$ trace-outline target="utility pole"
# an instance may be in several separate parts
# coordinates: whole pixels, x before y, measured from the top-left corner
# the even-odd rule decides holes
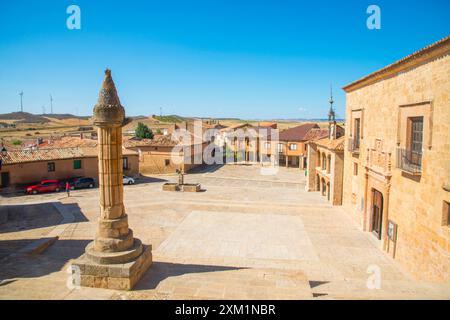
[[[20,109],[22,113],[23,111],[23,90],[19,93],[20,99]]]
[[[53,103],[52,105],[53,99],[51,93],[50,96],[50,113],[53,114]]]

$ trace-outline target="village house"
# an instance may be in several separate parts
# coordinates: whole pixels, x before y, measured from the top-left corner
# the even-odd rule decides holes
[[[333,205],[342,205],[342,199],[343,179],[344,157],[344,151],[345,131],[343,127],[338,125],[335,118],[335,113],[333,109],[333,98],[331,95],[330,100],[330,108],[328,116],[329,121],[328,128],[325,132],[324,137],[324,130],[314,132],[305,138],[309,140],[307,144],[307,157],[309,166],[307,173],[307,183],[306,187],[307,191],[318,191]]]
[[[261,146],[267,141],[270,136],[272,129],[277,130],[277,124],[265,122],[257,125],[246,123],[240,124],[222,129],[216,140],[216,144],[223,148],[223,152],[224,162],[228,164],[247,164],[251,163],[256,164],[264,160],[261,156]]]
[[[17,187],[49,179],[53,179],[62,180],[77,177],[90,177],[97,180],[98,176],[97,147],[66,147],[64,148],[48,148],[28,150],[13,150],[2,152],[1,178],[0,185],[2,188],[13,187]],[[138,155],[135,151],[123,149],[123,166],[125,175],[134,176],[138,174]]]
[[[172,135],[155,136],[154,139],[124,139],[123,146],[128,150],[136,152],[139,157],[139,174],[158,174],[175,173],[178,169],[185,173],[204,164],[203,157],[203,152],[207,144],[207,142],[201,140],[201,137],[195,140],[192,134],[186,133],[192,137],[191,141],[187,141],[186,143],[182,143]]]
[[[343,205],[364,231],[372,232],[374,241],[404,268],[419,279],[450,282],[450,72],[450,36],[344,87],[346,94],[346,125],[348,136],[345,149]]]
[[[279,161],[279,165],[289,167],[299,168],[303,170],[307,167],[307,148],[306,144],[307,140],[306,138],[308,133],[313,129],[321,129],[316,123],[307,123],[284,130],[279,133],[278,141],[273,140],[270,142],[276,146],[276,152],[278,153]],[[262,148],[264,153],[267,149],[266,148]]]

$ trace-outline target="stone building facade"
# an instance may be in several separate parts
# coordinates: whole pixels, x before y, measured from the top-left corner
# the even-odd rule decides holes
[[[308,162],[310,166],[308,170],[307,190],[320,192],[332,205],[342,205],[343,174],[344,161],[344,136],[337,139],[332,139],[326,138],[308,142]]]
[[[380,247],[416,277],[424,280],[450,282],[450,126],[450,36],[401,60],[346,86],[346,125],[348,137],[345,148],[343,205],[364,230],[373,234]]]
[[[344,157],[344,152],[345,131],[343,127],[337,124],[333,107],[333,97],[331,93],[330,100],[330,108],[328,116],[328,129],[326,132],[327,137],[323,137],[322,132],[316,128],[317,132],[311,131],[312,134],[304,137],[310,141],[307,144],[307,161],[308,165],[306,190],[319,192],[333,205],[342,205],[342,199],[343,179]]]
[[[313,129],[321,129],[316,123],[307,123],[284,130],[280,132],[278,141],[272,141],[276,146],[276,150],[279,156],[279,162],[280,166],[299,168],[303,170],[307,168],[307,149],[306,145],[307,141],[306,136]]]

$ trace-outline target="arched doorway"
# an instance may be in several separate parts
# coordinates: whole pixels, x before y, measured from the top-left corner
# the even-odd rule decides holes
[[[381,241],[382,231],[383,208],[383,197],[382,193],[375,189],[372,189],[372,231],[375,236]]]
[[[320,191],[320,178],[318,174],[316,174],[316,191]]]
[[[324,197],[326,194],[326,184],[324,179],[322,178],[321,182],[322,188],[321,187],[322,192],[321,192]]]

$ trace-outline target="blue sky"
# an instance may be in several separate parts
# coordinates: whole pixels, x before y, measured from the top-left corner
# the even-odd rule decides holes
[[[286,0],[270,1],[198,0],[172,1],[53,0],[37,1],[14,0],[0,2],[0,109],[2,113],[19,110],[19,91],[24,90],[24,111],[41,113],[44,105],[49,112],[49,93],[54,96],[54,112],[90,115],[95,104],[105,68],[110,67],[121,99],[128,115],[143,115],[158,114],[161,106],[164,114],[178,114],[187,116],[261,118],[310,118],[325,117],[328,107],[329,86],[332,81],[334,87],[337,115],[344,117],[345,95],[341,87],[450,34],[450,0],[409,1],[403,0],[292,1]],[[66,8],[71,4],[77,4],[81,9],[81,30],[69,30],[66,26]],[[367,8],[371,3],[381,7],[381,30],[370,30],[366,28]]]

